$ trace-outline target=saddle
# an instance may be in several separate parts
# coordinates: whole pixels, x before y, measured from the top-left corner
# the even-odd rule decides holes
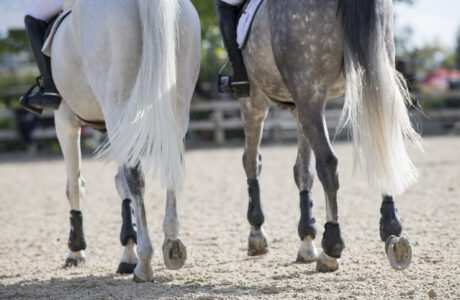
[[[248,0],[245,4],[243,8],[238,22],[237,29],[237,42],[240,49],[243,49],[248,38],[254,18],[259,8],[263,1],[264,0]]]
[[[67,9],[62,12],[53,20],[51,25],[49,27],[46,38],[44,44],[42,48],[42,52],[46,55],[50,57],[51,57],[52,47],[53,40],[58,28],[64,19],[71,13],[71,9]]]

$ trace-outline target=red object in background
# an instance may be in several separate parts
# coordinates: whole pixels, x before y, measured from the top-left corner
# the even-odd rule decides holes
[[[425,80],[423,81],[423,85],[430,89],[441,90],[447,90],[449,87],[449,83],[455,81],[460,81],[460,71],[456,70],[449,70],[442,68],[437,68],[426,76]]]

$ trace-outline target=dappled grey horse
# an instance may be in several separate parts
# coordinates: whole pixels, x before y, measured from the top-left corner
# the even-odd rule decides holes
[[[183,177],[184,150],[183,139],[188,126],[190,103],[198,75],[200,59],[200,27],[198,14],[189,0],[137,0],[133,1],[117,0],[95,0],[91,1],[76,1],[72,8],[72,14],[63,21],[54,38],[52,49],[52,69],[56,85],[64,100],[55,115],[57,134],[64,155],[67,172],[67,196],[70,203],[71,231],[69,241],[70,252],[65,265],[76,265],[84,259],[85,242],[81,204],[84,193],[84,180],[80,171],[81,160],[80,149],[80,128],[83,124],[97,126],[105,123],[109,139],[102,149],[102,155],[116,162],[119,167],[115,180],[117,189],[123,201],[122,207],[123,223],[120,237],[124,250],[118,273],[134,273],[135,281],[153,281],[152,259],[153,247],[149,236],[144,201],[144,176],[141,166],[147,171],[152,169],[167,189],[165,218],[163,225],[164,234],[163,255],[166,266],[171,269],[180,269],[186,260],[186,248],[178,239],[179,221],[176,209],[176,196],[182,185]]]
[[[294,169],[295,181],[299,189],[301,216],[298,228],[301,244],[298,254],[298,261],[303,262],[317,261],[317,271],[333,271],[338,269],[338,261],[345,246],[339,226],[337,196],[339,185],[337,166],[338,162],[330,143],[324,115],[326,100],[345,94],[345,106],[340,125],[351,124],[356,163],[376,189],[384,195],[381,210],[380,231],[381,239],[387,242],[387,249],[390,262],[394,268],[406,268],[410,261],[411,250],[407,240],[395,238],[401,234],[402,226],[391,195],[400,194],[416,180],[416,171],[406,151],[406,142],[419,144],[419,135],[413,130],[406,107],[410,100],[404,81],[394,69],[395,55],[394,50],[392,0],[363,0],[357,1],[335,0],[265,0],[259,9],[243,54],[251,84],[251,98],[240,100],[246,138],[243,162],[247,177],[250,201],[247,215],[251,228],[248,253],[254,255],[265,253],[267,249],[267,241],[262,226],[264,218],[260,197],[258,177],[261,170],[261,159],[259,147],[263,125],[270,103],[274,102],[288,108],[298,123],[298,154]],[[311,192],[314,174],[311,158],[312,151],[316,159],[316,171],[325,193],[327,222],[321,244],[324,251],[318,256],[313,241],[317,231],[311,208],[313,204]]]

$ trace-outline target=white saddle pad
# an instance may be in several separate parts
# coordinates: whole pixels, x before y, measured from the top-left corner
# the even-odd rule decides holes
[[[67,9],[60,14],[54,23],[46,40],[42,48],[42,52],[46,55],[50,57],[51,57],[52,47],[52,43],[55,35],[59,26],[64,19],[71,13],[71,9]]]
[[[243,48],[248,37],[251,27],[253,21],[257,11],[261,4],[263,0],[249,0],[244,9],[239,20],[237,27],[237,42],[240,49]]]

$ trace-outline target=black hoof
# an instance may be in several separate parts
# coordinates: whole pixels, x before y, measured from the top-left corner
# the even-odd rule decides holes
[[[115,272],[118,274],[131,274],[133,273],[135,268],[137,264],[135,263],[131,263],[121,262],[118,267],[117,271]]]
[[[85,263],[85,258],[77,258],[79,259],[71,258],[67,258],[65,262],[64,268],[67,268],[76,267],[80,265]]]

